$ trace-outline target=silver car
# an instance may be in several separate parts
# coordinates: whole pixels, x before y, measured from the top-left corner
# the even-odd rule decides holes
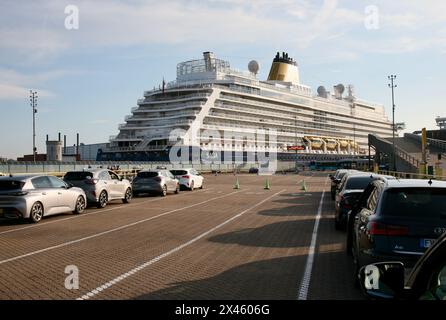
[[[121,200],[125,203],[129,203],[132,197],[132,186],[128,180],[122,178],[113,171],[106,169],[87,169],[89,170],[67,172],[64,177],[64,181],[84,190],[87,196],[87,201],[90,203],[94,203],[99,208],[104,208],[110,200]]]
[[[34,223],[38,222],[45,216],[67,212],[72,212],[78,214],[84,211],[86,207],[86,194],[82,189],[73,187],[56,177],[52,176],[22,176],[0,177],[0,217],[5,218],[21,218],[28,219]]]
[[[139,172],[132,182],[134,196],[144,193],[156,193],[161,195],[166,196],[168,192],[179,193],[180,187],[179,181],[175,178],[169,170],[144,170]]]

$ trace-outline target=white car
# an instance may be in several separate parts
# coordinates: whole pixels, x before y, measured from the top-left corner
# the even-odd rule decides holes
[[[40,221],[42,217],[71,211],[77,215],[85,211],[87,198],[85,192],[81,189],[68,184],[56,177],[52,176],[36,175],[38,176],[29,175],[25,176],[0,177],[0,218],[21,218],[28,219],[35,224]]]
[[[180,186],[182,186],[192,191],[197,188],[198,188],[202,189],[204,184],[204,177],[196,170],[192,168],[189,168],[185,169],[173,169],[169,171],[175,176],[175,178],[179,180]]]

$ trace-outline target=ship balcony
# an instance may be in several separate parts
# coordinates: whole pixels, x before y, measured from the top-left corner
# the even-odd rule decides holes
[[[144,99],[138,99],[137,101],[138,105],[157,104],[162,102],[163,103],[182,101],[186,100],[205,99],[209,97],[210,93],[206,94],[202,93],[198,94],[191,94],[178,96],[174,96],[158,97],[155,99],[148,99],[150,100]]]
[[[187,117],[195,119],[198,113],[190,112],[179,112],[181,113],[176,113],[172,115],[161,115],[143,116],[126,118],[126,121],[132,122],[137,121],[159,121],[171,119],[175,119],[180,118]]]
[[[144,140],[140,137],[136,137],[132,135],[131,135],[119,134],[121,135],[111,136],[110,137],[110,141],[116,142],[117,141],[140,141]]]
[[[165,112],[182,110],[191,108],[192,109],[199,109],[206,103],[202,102],[197,102],[199,101],[192,103],[188,103],[172,104],[168,106],[159,107],[155,107],[151,106],[148,108],[145,106],[140,107],[136,107],[131,109],[132,113],[150,113]]]
[[[142,129],[161,128],[171,127],[184,126],[190,126],[193,122],[193,120],[183,120],[181,121],[170,121],[165,123],[161,123],[146,125],[132,125],[128,124],[119,128],[119,129],[134,130]]]
[[[112,141],[116,139],[117,137],[117,135],[112,135],[110,136],[109,137],[109,141]]]

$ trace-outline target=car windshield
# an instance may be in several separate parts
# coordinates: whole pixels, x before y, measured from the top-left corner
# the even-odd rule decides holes
[[[187,174],[187,171],[185,170],[172,170],[170,171],[174,176],[185,175]]]
[[[25,183],[21,181],[5,180],[1,181],[0,182],[0,191],[21,190]]]
[[[89,172],[81,171],[77,171],[73,172],[67,172],[64,177],[64,179],[69,180],[84,180],[90,178],[90,180],[93,176],[93,173]]]
[[[383,215],[394,216],[415,217],[432,218],[437,219],[442,218],[446,218],[446,188],[393,188],[386,191],[384,195],[382,211]]]
[[[366,188],[369,183],[374,179],[369,176],[363,176],[359,177],[350,177],[347,181],[345,189],[352,190],[356,189],[360,189],[362,190]]]
[[[156,177],[158,176],[158,172],[139,172],[137,175],[138,178],[151,178]]]

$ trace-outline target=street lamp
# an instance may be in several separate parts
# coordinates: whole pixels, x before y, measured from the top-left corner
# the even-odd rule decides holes
[[[391,88],[392,96],[392,133],[393,153],[392,159],[393,165],[393,171],[396,171],[396,158],[395,139],[395,111],[394,94],[394,90],[397,86],[394,82],[396,78],[396,75],[391,75],[387,77],[391,82],[391,83],[387,85]]]
[[[37,93],[36,91],[30,90],[30,104],[32,108],[33,118],[33,160],[35,163],[36,159],[36,153],[35,136],[36,138],[35,129],[35,115],[37,112],[37,108],[36,110],[37,104],[37,97],[38,99]]]

